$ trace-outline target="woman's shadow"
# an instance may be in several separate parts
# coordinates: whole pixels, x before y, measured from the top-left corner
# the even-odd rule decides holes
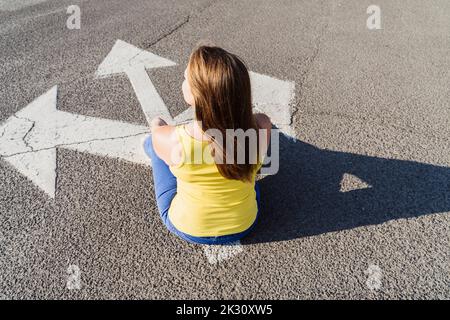
[[[260,219],[253,232],[241,242],[245,244],[288,240],[335,231],[345,230],[361,226],[378,224],[395,219],[416,217],[429,214],[450,211],[450,168],[409,161],[387,159],[342,152],[324,150],[301,141],[288,138],[279,134],[279,170],[277,174],[267,176],[258,182],[261,188]]]

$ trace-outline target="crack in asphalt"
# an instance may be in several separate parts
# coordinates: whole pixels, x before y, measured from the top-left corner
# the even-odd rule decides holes
[[[0,138],[2,138],[6,132],[6,127],[4,128],[3,129],[0,135]]]
[[[187,15],[180,23],[176,24],[174,28],[168,32],[164,34],[154,41],[144,46],[145,49],[148,49],[155,45],[166,38],[173,34],[184,26],[191,21],[191,18],[195,16],[195,17],[199,16],[206,10],[215,4],[221,2],[216,0],[217,1],[212,1],[207,5],[205,7],[201,8],[196,12],[194,11]]]
[[[31,146],[27,140],[27,139],[29,135],[35,127],[36,122],[27,118],[19,117],[16,116],[16,118],[24,120],[31,122],[31,126],[22,138],[22,140],[27,148],[30,148],[32,152],[34,150],[32,146]]]
[[[28,144],[27,138],[28,136],[34,128],[35,126],[35,121],[32,120],[25,117],[20,117],[15,114],[11,116],[14,117],[20,120],[24,120],[30,122],[31,124],[31,126],[23,136],[22,139],[26,147],[30,149],[30,151],[34,151],[33,147]],[[25,151],[24,153],[26,153]]]
[[[323,29],[322,32],[321,36],[319,37],[317,41],[317,45],[310,59],[308,59],[307,65],[308,65],[306,69],[301,78],[299,90],[300,94],[297,100],[299,103],[303,96],[303,92],[304,84],[307,79],[309,75],[313,65],[320,51],[320,46],[322,42],[323,34],[324,34],[326,29],[328,29],[328,22]],[[293,105],[292,112],[290,118],[290,124],[294,123],[294,120],[297,114],[300,110],[298,103],[294,103]]]
[[[39,152],[39,151],[50,150],[56,148],[62,147],[62,148],[66,147],[79,145],[87,143],[103,141],[114,140],[123,139],[149,133],[148,131],[144,131],[144,132],[137,133],[135,134],[116,137],[107,138],[99,139],[94,139],[77,142],[76,143],[58,144],[54,146],[45,148],[37,149],[33,149],[29,151],[21,152],[16,153],[3,156],[2,157],[6,158],[15,156],[23,154]]]
[[[185,25],[190,21],[191,16],[189,13],[180,23],[176,24],[174,28],[173,28],[168,32],[164,34],[154,41],[150,43],[145,45],[145,49],[148,49],[155,45],[159,42],[168,37],[174,33]],[[130,61],[135,58],[136,57],[132,57],[130,60]],[[138,53],[136,56],[139,55]]]
[[[326,22],[321,31],[319,35],[316,39],[316,46],[311,57],[309,58],[307,63],[307,67],[301,78],[299,90],[300,94],[296,100],[299,102],[303,96],[303,90],[305,82],[309,75],[313,65],[318,56],[320,52],[322,43],[329,26],[336,4],[334,1],[331,3],[330,12],[326,18]],[[290,123],[294,123],[294,118],[296,117],[300,110],[298,103],[294,103],[290,119]]]
[[[55,149],[55,171],[54,188],[55,197],[56,199],[56,195],[58,188],[57,189],[58,184],[57,182],[58,180],[59,173],[58,162],[58,152],[56,148]]]

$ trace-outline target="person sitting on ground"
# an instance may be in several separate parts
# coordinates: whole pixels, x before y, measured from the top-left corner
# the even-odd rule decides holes
[[[251,85],[248,69],[239,57],[219,47],[201,46],[192,52],[185,72],[182,90],[185,102],[193,109],[194,121],[179,125],[168,125],[160,116],[151,121],[151,136],[144,141],[144,149],[151,159],[155,193],[160,216],[163,222],[170,231],[181,238],[192,243],[205,244],[223,244],[236,241],[244,237],[253,229],[259,214],[259,205],[260,189],[255,180],[257,172],[260,168],[270,140],[271,120],[265,115],[252,113]],[[240,139],[239,134],[255,132],[257,145],[252,145],[252,139]]]

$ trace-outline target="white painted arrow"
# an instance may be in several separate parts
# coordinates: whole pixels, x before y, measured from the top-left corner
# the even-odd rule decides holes
[[[140,49],[121,40],[117,40],[111,51],[98,68],[96,75],[99,78],[107,77],[114,74],[121,73],[125,73],[129,78],[137,96],[148,122],[155,116],[161,116],[170,123],[178,123],[187,121],[193,119],[193,113],[191,107],[178,115],[173,120],[167,108],[147,74],[146,69],[159,67],[174,66],[176,63],[147,51]],[[273,123],[286,135],[293,136],[294,133],[291,127],[291,104],[294,97],[294,92],[295,86],[294,82],[281,80],[265,75],[253,72],[250,73],[252,88],[253,104],[258,111],[266,113],[272,120]]]
[[[57,87],[55,86],[46,93],[12,116],[0,125],[0,155],[20,172],[27,177],[51,197],[55,196],[56,158],[56,148],[61,147],[89,153],[119,158],[136,163],[149,164],[149,160],[143,154],[141,141],[148,133],[148,127],[135,125],[112,120],[83,116],[57,110]]]
[[[121,40],[117,40],[111,51],[98,68],[96,75],[99,78],[107,77],[113,74],[124,73],[128,76],[148,122],[155,116],[160,116],[172,124],[172,118],[165,104],[155,88],[145,69],[172,66],[176,65],[176,63],[147,51],[135,47]]]
[[[147,74],[146,69],[159,67],[172,66],[176,63],[135,47],[118,39],[116,43],[97,71],[96,76],[100,78],[119,73],[125,73],[129,78],[148,122],[155,116],[161,116],[170,123],[179,123],[188,121],[193,119],[193,111],[191,107],[173,119],[162,99],[159,95]],[[281,80],[254,72],[250,72],[252,90],[253,104],[256,110],[267,114],[280,131],[289,136],[294,138],[294,132],[291,126],[291,119],[292,113],[291,104],[294,98],[295,82]],[[228,259],[244,251],[239,241],[231,245],[209,247],[204,245],[204,252],[211,264],[215,264]]]
[[[264,113],[268,115],[272,122],[280,131],[289,136],[294,137],[294,132],[292,126],[292,107],[291,105],[293,101],[295,92],[295,84],[294,82],[277,79],[269,76],[253,72],[250,72],[251,85],[252,89],[253,104],[256,110]]]

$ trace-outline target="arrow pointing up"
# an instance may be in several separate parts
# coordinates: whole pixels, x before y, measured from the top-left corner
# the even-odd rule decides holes
[[[148,128],[144,126],[139,126],[116,121],[79,115],[56,110],[57,98],[57,87],[55,86],[0,125],[0,155],[20,172],[26,176],[51,197],[55,195],[56,148],[60,147],[112,157],[117,157],[128,161],[145,164],[149,164],[148,159],[143,155],[141,143],[142,138],[148,134]]]
[[[121,73],[125,73],[129,78],[148,122],[155,116],[162,116],[170,123],[177,122],[175,123],[184,122],[193,118],[192,108],[189,108],[177,116],[173,120],[167,108],[147,74],[146,69],[159,67],[174,66],[176,63],[147,51],[137,48],[121,40],[117,40],[111,51],[98,68],[96,75],[99,78],[107,77],[113,74]],[[275,125],[284,133],[293,137],[293,131],[291,127],[291,105],[294,95],[295,83],[278,79],[265,75],[253,72],[250,72],[252,87],[253,104],[255,105],[256,109],[267,114]]]
[[[169,122],[172,122],[172,118],[167,108],[147,74],[146,69],[171,66],[177,65],[176,63],[164,58],[158,56],[152,53],[135,47],[121,40],[117,40],[111,51],[100,65],[96,73],[97,78],[102,78],[107,77],[113,74],[124,73],[128,76],[148,122],[155,116],[161,116]]]

